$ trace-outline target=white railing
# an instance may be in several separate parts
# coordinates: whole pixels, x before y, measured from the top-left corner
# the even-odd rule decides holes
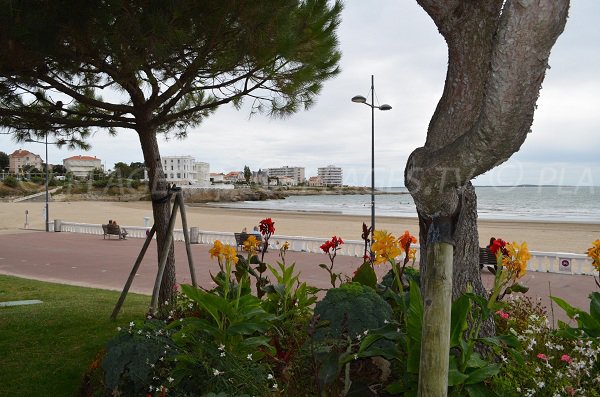
[[[532,256],[527,267],[528,271],[568,274],[593,275],[595,271],[590,258],[583,254],[531,251]],[[271,249],[278,249],[279,245],[287,241],[291,251],[314,253],[322,253],[320,246],[327,240],[323,238],[297,236],[272,235],[269,244]],[[236,245],[234,233],[230,232],[206,231],[197,231],[197,237],[192,229],[189,236],[193,243],[208,244],[213,244],[216,239],[225,244]],[[58,221],[61,232],[66,232],[103,235],[101,224],[92,224]],[[360,240],[345,240],[337,255],[362,257],[364,250],[364,243]],[[124,225],[128,233],[127,238],[146,238],[146,232],[151,229],[147,227],[131,226]],[[174,229],[174,241],[184,241],[183,229]],[[50,231],[54,230],[54,223],[50,223]]]

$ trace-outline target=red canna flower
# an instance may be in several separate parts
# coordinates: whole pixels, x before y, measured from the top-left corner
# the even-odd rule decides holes
[[[269,236],[273,234],[275,232],[274,223],[271,218],[267,218],[260,221],[259,226],[260,231],[263,236]]]

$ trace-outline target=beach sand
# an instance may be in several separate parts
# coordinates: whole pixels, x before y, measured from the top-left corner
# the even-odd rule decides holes
[[[276,235],[304,236],[330,238],[334,234],[348,240],[360,240],[363,222],[370,224],[370,216],[355,216],[327,213],[290,212],[223,208],[208,205],[186,206],[188,227],[197,226],[200,230],[211,231],[238,232],[245,227],[249,230],[262,219],[270,217],[275,221]],[[478,224],[480,245],[485,247],[492,236],[501,238],[508,241],[527,242],[530,250],[538,251],[578,253],[583,254],[595,239],[600,238],[600,224],[567,222],[522,221],[479,220]],[[123,226],[144,226],[146,216],[152,225],[151,202],[119,202],[73,201],[71,202],[50,202],[50,218],[70,222],[101,224],[113,219]],[[0,203],[0,233],[12,233],[25,228],[25,212],[28,211],[28,229],[44,230],[43,214],[44,202]],[[398,235],[407,230],[418,236],[418,223],[416,218],[406,218],[377,216],[377,229],[383,229]],[[181,228],[179,217],[176,228]]]

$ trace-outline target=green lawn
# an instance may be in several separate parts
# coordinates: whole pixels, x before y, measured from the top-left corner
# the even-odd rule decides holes
[[[109,317],[119,296],[118,292],[48,283],[0,275],[0,302],[6,301],[38,299],[42,304],[8,307],[0,307],[0,396],[22,397],[50,396],[63,397],[73,396],[78,391],[83,375],[107,340],[114,335],[118,326],[122,326],[134,319],[143,318],[150,300],[148,296],[129,294],[123,308],[116,321],[111,321]]]

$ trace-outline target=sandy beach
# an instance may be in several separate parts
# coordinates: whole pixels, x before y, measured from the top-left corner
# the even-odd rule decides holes
[[[185,206],[189,225],[208,231],[239,231],[246,226],[249,230],[263,218],[270,217],[275,221],[276,234],[283,235],[306,236],[330,238],[333,234],[349,240],[360,240],[362,222],[370,223],[370,216],[355,216],[325,213],[289,212],[222,208],[205,205],[198,206]],[[584,253],[593,241],[600,238],[600,224],[563,222],[479,220],[480,245],[485,246],[490,237],[499,237],[510,241],[527,242],[530,250],[537,251]],[[50,219],[60,219],[64,221],[96,224],[107,223],[108,219],[117,220],[121,226],[144,226],[145,216],[152,222],[151,202],[119,202],[73,201],[72,202],[50,202]],[[44,202],[14,203],[4,203],[0,204],[0,233],[12,233],[25,228],[25,212],[28,211],[28,229],[44,230],[43,215]],[[418,232],[417,218],[382,217],[377,217],[377,228],[387,230],[397,235],[408,229],[415,236]],[[180,221],[176,227],[181,227]]]

